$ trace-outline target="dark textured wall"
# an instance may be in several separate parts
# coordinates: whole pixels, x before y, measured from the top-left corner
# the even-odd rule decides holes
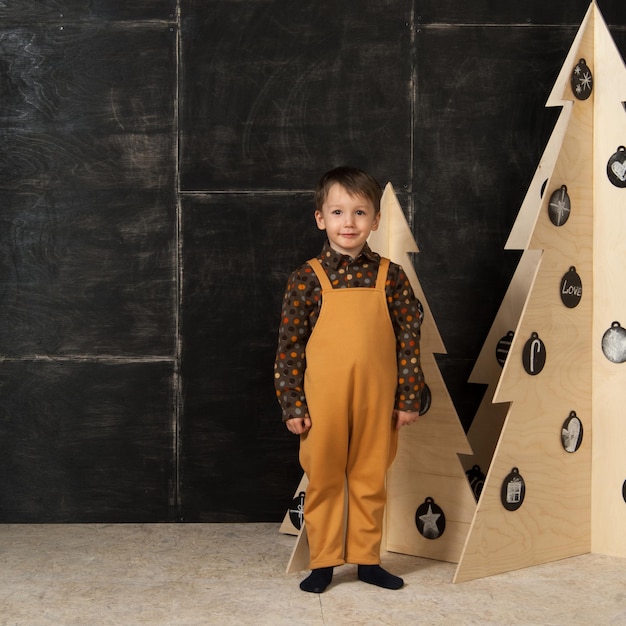
[[[0,4],[0,266],[0,521],[22,522],[147,521],[174,519],[176,502],[177,356],[177,81],[177,27],[174,2],[84,3],[18,1]]]
[[[438,360],[463,424],[469,425],[483,390],[466,382],[519,257],[502,249],[559,112],[543,107],[588,5],[585,0],[529,1],[523,3],[390,0],[300,3],[289,0],[134,0],[130,2],[59,0],[47,3],[21,0],[0,5],[0,312],[0,522],[139,521],[246,521],[280,519],[299,479],[296,441],[282,425],[272,386],[272,368],[281,297],[288,272],[318,250],[322,238],[312,219],[311,191],[322,171],[342,163],[355,164],[394,184],[420,247],[416,268],[448,352]],[[616,0],[599,2],[622,54],[626,48],[626,13]]]

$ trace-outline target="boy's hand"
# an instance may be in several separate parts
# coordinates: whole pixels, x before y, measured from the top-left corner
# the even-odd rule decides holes
[[[286,421],[286,425],[290,432],[297,435],[303,434],[311,428],[311,420],[308,416],[304,418],[293,418]]]
[[[396,428],[399,429],[403,426],[412,424],[417,421],[419,416],[419,412],[410,412],[398,410],[393,410],[393,418],[396,423]]]

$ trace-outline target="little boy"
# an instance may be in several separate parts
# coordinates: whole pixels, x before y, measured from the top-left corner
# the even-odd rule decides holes
[[[310,575],[299,584],[302,590],[321,594],[332,581],[333,568],[346,562],[358,564],[359,579],[389,589],[400,589],[404,581],[380,567],[380,549],[386,493],[384,476],[396,452],[398,428],[417,421],[423,381],[419,351],[421,307],[402,268],[372,251],[365,240],[379,226],[381,187],[371,176],[358,169],[342,167],[327,172],[319,182],[315,195],[317,227],[329,237],[320,254],[291,274],[284,297],[275,368],[275,388],[288,430],[300,436],[300,462],[308,478],[304,515],[310,550]],[[347,490],[347,516],[344,539],[344,518]]]

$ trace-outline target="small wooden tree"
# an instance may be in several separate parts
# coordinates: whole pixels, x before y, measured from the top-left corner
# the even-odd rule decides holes
[[[417,245],[392,186],[388,182],[381,203],[382,216],[379,229],[370,235],[370,243],[373,249],[402,266],[424,310],[420,346],[421,363],[428,389],[424,413],[415,425],[400,429],[397,456],[388,473],[388,497],[386,519],[386,549],[390,551],[454,562],[458,562],[476,505],[473,494],[458,455],[471,453],[471,449],[435,359],[435,354],[445,354],[445,349],[432,315],[409,254],[418,252]]]

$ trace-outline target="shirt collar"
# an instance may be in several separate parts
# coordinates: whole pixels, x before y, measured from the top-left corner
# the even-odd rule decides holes
[[[320,254],[319,258],[323,265],[327,266],[331,269],[336,270],[342,263],[352,259],[347,255],[343,255],[332,248],[328,240],[327,240],[324,245]],[[380,255],[371,250],[371,249],[367,243],[365,243],[361,251],[354,261],[354,262],[358,263],[366,261],[376,262],[376,263],[380,262]]]

